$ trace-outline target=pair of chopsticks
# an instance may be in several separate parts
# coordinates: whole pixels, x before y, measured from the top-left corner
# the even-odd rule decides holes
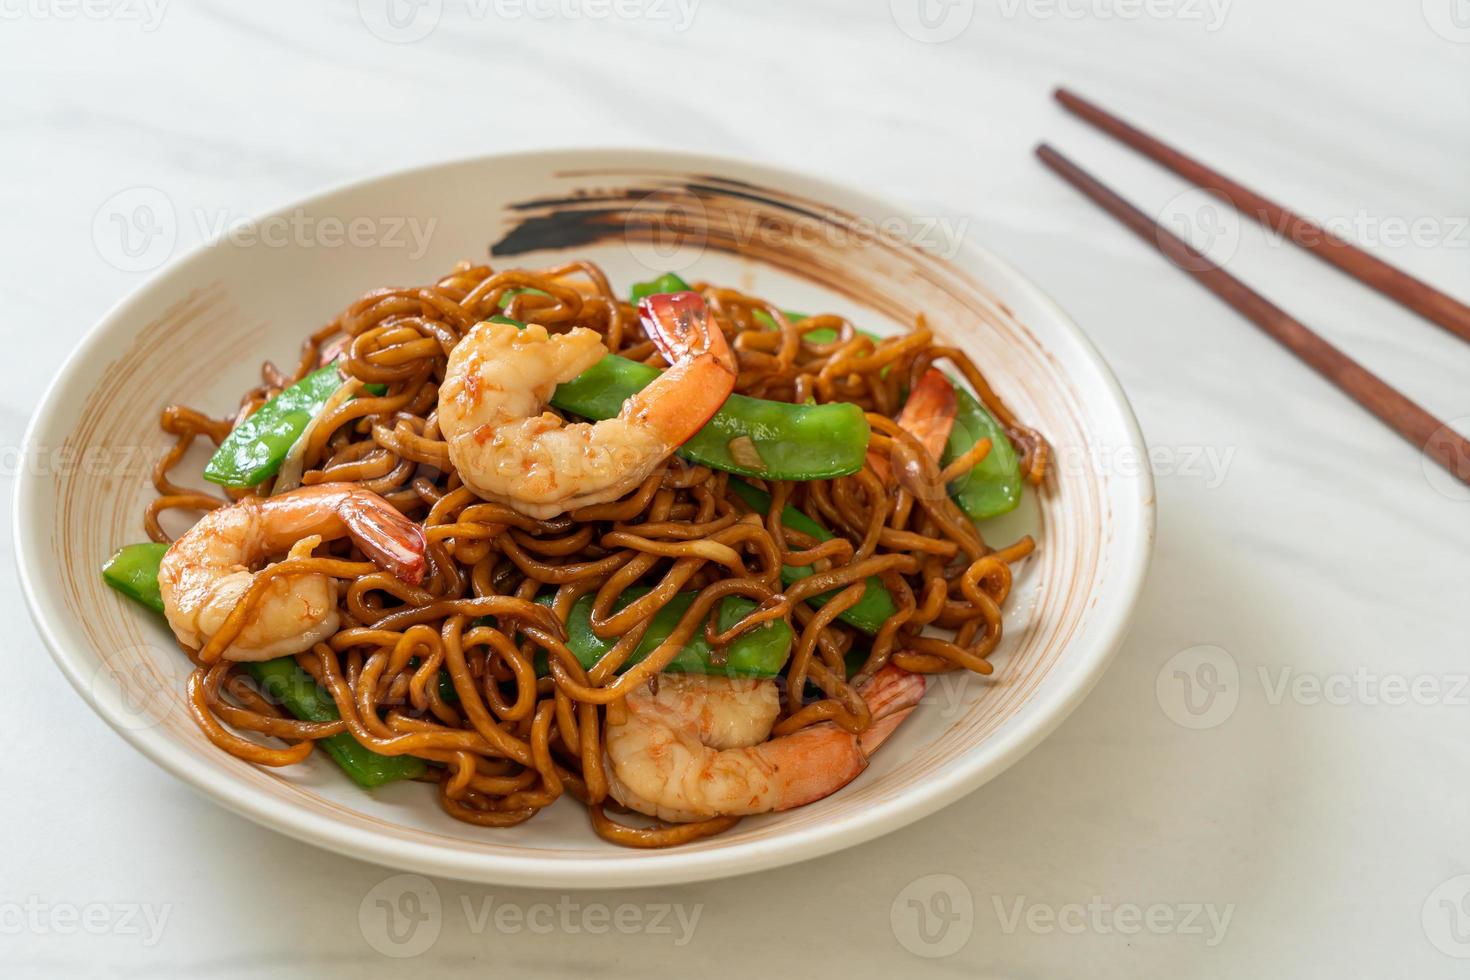
[[[1470,442],[1307,327],[1207,258],[1203,254],[1048,145],[1042,144],[1035,150],[1042,162],[1283,346],[1464,483],[1470,484]],[[1470,342],[1470,307],[1232,180],[1065,89],[1057,89],[1054,97],[1067,110],[1194,184],[1221,197],[1246,216],[1275,229],[1284,229],[1289,239],[1368,286],[1462,338]]]

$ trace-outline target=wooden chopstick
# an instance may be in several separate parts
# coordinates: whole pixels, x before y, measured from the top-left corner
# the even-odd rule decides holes
[[[1393,300],[1465,340],[1470,341],[1470,306],[1368,253],[1308,219],[1272,201],[1168,145],[1063,87],[1054,91],[1054,98],[1067,110],[1196,185],[1223,198],[1243,214]]]
[[[1470,484],[1470,442],[1290,315],[1253,290],[1048,145],[1042,144],[1035,151],[1042,162],[1245,317],[1464,483]]]

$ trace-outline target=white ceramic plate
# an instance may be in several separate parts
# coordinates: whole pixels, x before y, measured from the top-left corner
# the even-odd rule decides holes
[[[238,813],[305,841],[384,865],[485,882],[562,887],[641,885],[704,879],[778,866],[851,846],[906,825],[979,787],[1022,756],[1065,718],[1095,684],[1120,641],[1142,584],[1153,540],[1153,491],[1145,461],[1143,442],[1122,391],[1093,347],[1062,311],[998,257],[947,236],[944,223],[909,219],[901,209],[815,178],[727,160],[664,153],[586,150],[490,157],[420,169],[354,184],[284,209],[170,264],[102,319],[52,384],[30,427],[14,504],[20,578],[39,630],[66,677],[112,727],[161,766]],[[186,714],[180,693],[188,665],[159,621],[103,585],[98,566],[120,545],[142,539],[141,512],[153,494],[147,468],[169,440],[156,427],[159,406],[179,401],[219,415],[231,410],[265,358],[292,364],[301,338],[370,287],[431,282],[461,258],[484,260],[492,243],[520,254],[497,256],[494,264],[535,266],[583,256],[602,264],[618,287],[668,269],[745,288],[799,310],[839,312],[872,329],[891,332],[920,309],[941,336],[967,350],[1015,411],[1050,438],[1057,459],[1043,492],[984,532],[994,542],[1033,532],[1041,550],[1020,569],[993,678],[946,676],[931,679],[929,695],[858,780],[830,798],[791,812],[747,819],[730,834],[656,853],[619,849],[593,836],[581,806],[567,799],[515,829],[484,830],[449,819],[422,784],[399,784],[367,794],[354,786],[321,754],[289,770],[258,769],[211,747]]]

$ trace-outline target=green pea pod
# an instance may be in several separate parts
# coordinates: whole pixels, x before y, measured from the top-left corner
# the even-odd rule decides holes
[[[992,449],[981,463],[949,484],[949,494],[963,512],[974,521],[993,517],[1012,511],[1020,503],[1023,481],[1016,451],[1002,427],[968,390],[956,385],[956,419],[942,457],[942,465],[947,465],[982,439],[990,438]]]
[[[830,328],[820,328],[806,332],[804,338],[807,342],[818,344],[829,343],[837,338],[837,332]],[[778,325],[774,319],[763,310],[755,310],[753,315],[757,322],[761,323],[765,328],[773,330],[778,329]],[[787,320],[793,322],[805,319],[807,314],[785,309],[783,312]]]
[[[891,594],[877,577],[868,577],[863,595],[857,603],[838,617],[868,634],[875,634],[884,623],[895,615],[897,610]],[[830,540],[835,536],[821,525],[797,509],[787,506],[782,513],[782,523],[789,528],[821,540]],[[767,493],[739,480],[731,479],[728,485],[752,509],[763,515],[769,511],[771,499]],[[810,567],[782,566],[782,581],[789,585],[814,573]],[[808,602],[819,607],[838,593],[834,591],[812,597]]]
[[[336,721],[340,716],[334,701],[297,663],[293,656],[267,661],[244,664],[245,668],[269,697],[281,703],[298,719],[314,722]],[[317,744],[360,786],[371,789],[397,780],[417,778],[428,770],[424,760],[409,755],[387,756],[371,751],[345,732],[319,740]]]
[[[633,284],[630,293],[630,301],[635,306],[644,298],[651,295],[668,294],[688,291],[690,287],[683,279],[671,272],[662,275],[653,280]]]
[[[838,332],[832,328],[818,328],[807,332],[804,336],[805,341],[816,344],[823,344],[830,343],[838,338]],[[754,315],[755,319],[769,329],[777,329],[777,323],[763,310],[755,310]],[[788,310],[783,311],[787,320],[793,322],[805,319],[809,314]],[[869,338],[876,343],[882,339],[878,335],[859,329],[858,333]]]
[[[732,394],[717,413],[678,451],[684,458],[710,467],[742,475],[775,480],[825,479],[857,472],[864,464],[870,429],[860,407],[850,404],[798,405]],[[627,399],[653,381],[661,372],[639,362],[609,354],[571,381],[558,386],[551,400],[555,407],[595,421],[616,416]]]
[[[343,379],[336,364],[321,368],[281,391],[239,424],[224,440],[204,470],[204,478],[219,485],[238,488],[254,486],[276,473],[291,447],[333,394],[342,386]]]
[[[105,583],[132,599],[161,614],[165,612],[158,582],[160,563],[168,547],[167,543],[148,542],[124,546],[103,564],[102,573]]]
[[[294,717],[308,721],[333,721],[339,718],[335,704],[297,664],[293,657],[282,657],[274,660],[243,665],[262,688],[282,702]],[[158,581],[161,560],[168,545],[150,542],[125,546],[103,565],[103,577],[108,584],[130,598],[160,614],[164,612]],[[367,749],[346,733],[322,739],[317,742],[355,782],[369,789],[394,780],[417,777],[426,771],[425,761],[411,756],[384,756]]]
[[[205,467],[203,478],[220,485],[237,488],[252,487],[276,474],[291,448],[345,380],[335,363],[321,368],[284,389],[235,427],[221,444]],[[371,394],[380,395],[387,391],[384,385],[370,384],[363,387]]]
[[[951,483],[948,488],[951,497],[972,520],[980,520],[1010,512],[1020,503],[1023,483],[1017,453],[1002,427],[967,389],[955,383],[957,409],[955,423],[942,458],[942,465],[947,465],[967,451],[980,439],[989,438],[993,447],[983,462]],[[836,339],[836,332],[827,328],[809,331],[804,338],[813,343],[828,343]],[[763,311],[756,311],[755,318],[772,330],[777,324]],[[806,314],[785,310],[787,320],[802,320]],[[875,341],[879,339],[875,334],[859,331]]]
[[[793,638],[792,630],[784,621],[776,620],[757,627],[737,637],[725,648],[723,661],[715,662],[701,625],[664,671],[670,672],[765,678],[776,676],[787,661]],[[601,638],[593,632],[590,617],[595,595],[581,596],[573,605],[567,622],[568,646],[586,669],[593,667],[615,643],[615,638]],[[668,637],[697,595],[694,591],[677,594],[653,616],[640,644],[624,664],[624,670],[642,661]],[[757,607],[756,602],[741,596],[728,596],[716,607],[717,629],[728,630]],[[651,590],[640,587],[625,589],[614,606],[620,610]],[[537,671],[544,676],[547,672],[544,651],[537,656]],[[554,597],[550,594],[537,598],[538,603],[549,606]]]
[[[719,411],[678,451],[684,458],[716,469],[764,479],[783,480],[825,479],[857,472],[864,463],[870,430],[861,408],[853,404],[797,405],[731,394]],[[615,417],[626,400],[659,377],[660,370],[611,353],[571,381],[557,386],[550,403],[560,410],[594,420]],[[650,282],[633,286],[634,303],[646,295],[687,290],[687,284],[671,272]],[[523,327],[524,323],[498,314],[489,320]]]
[[[454,686],[452,678],[447,668],[441,668],[437,676],[437,688],[441,700],[448,702],[459,702],[459,696]],[[416,670],[422,661],[417,657],[411,657],[408,662],[409,669]]]
[[[517,296],[522,295],[528,295],[551,296],[546,291],[532,287],[521,287],[508,290],[502,295],[498,306],[502,309],[508,308],[512,299]]]
[[[543,290],[533,287],[518,287],[507,290],[501,297],[500,304],[502,308],[508,305],[508,301],[513,298],[520,295],[530,295],[549,296],[550,294]]]

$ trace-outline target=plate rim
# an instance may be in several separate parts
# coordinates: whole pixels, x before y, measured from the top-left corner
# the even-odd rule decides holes
[[[12,504],[12,534],[18,578],[28,611],[54,663],[95,714],[144,756],[214,802],[265,827],[327,850],[386,867],[481,883],[573,889],[644,886],[694,882],[756,872],[823,856],[873,839],[935,813],[1004,772],[1055,730],[1092,691],[1121,646],[1140,600],[1153,551],[1157,518],[1154,478],[1149,467],[1130,474],[1138,509],[1138,532],[1118,541],[1109,556],[1125,600],[1107,609],[1086,659],[1071,664],[1071,677],[1048,711],[1003,727],[987,737],[992,753],[983,763],[967,767],[957,757],[915,793],[878,802],[838,822],[781,833],[743,847],[694,852],[634,850],[570,862],[548,857],[465,852],[441,843],[395,839],[365,828],[339,825],[325,815],[261,796],[229,775],[191,767],[187,753],[170,739],[128,726],[93,691],[80,665],[42,614],[44,601],[31,569],[41,542],[29,540],[42,477],[26,468],[17,479]],[[910,208],[817,174],[759,161],[663,149],[585,146],[470,155],[390,170],[335,184],[257,214],[257,221],[377,184],[459,167],[542,164],[548,171],[553,160],[641,157],[662,166],[701,168],[695,172],[761,171],[779,186],[796,182],[833,191],[847,201],[906,215]],[[86,332],[51,379],[28,423],[20,446],[26,459],[86,357],[165,279],[201,257],[214,243],[207,239],[165,262],[114,303]],[[963,237],[957,251],[985,264],[1068,334],[1119,410],[1130,448],[1147,459],[1146,443],[1132,407],[1113,370],[1091,339],[1054,299],[1000,255]]]

